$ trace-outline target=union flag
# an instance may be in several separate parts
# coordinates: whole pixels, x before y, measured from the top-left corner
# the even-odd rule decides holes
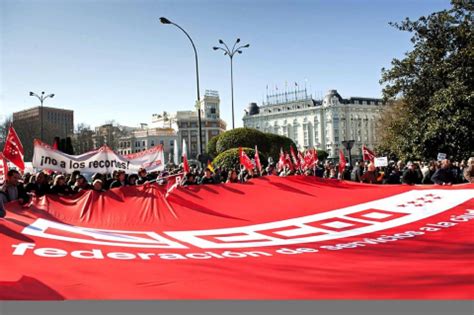
[[[17,134],[12,125],[10,125],[9,130],[3,152],[4,157],[10,161],[13,164],[23,171],[25,167],[24,162],[24,150],[20,140]]]

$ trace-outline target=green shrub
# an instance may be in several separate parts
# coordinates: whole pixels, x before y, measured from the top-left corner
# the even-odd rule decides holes
[[[268,140],[265,134],[257,129],[247,128],[237,128],[232,130],[227,131],[219,136],[216,145],[216,153],[219,154],[230,149],[235,148],[241,147],[254,148],[256,144],[260,152],[268,152]]]
[[[326,160],[329,154],[326,151],[317,149],[318,159],[319,161],[323,161]]]
[[[289,152],[290,150],[290,146],[293,146],[296,150],[296,146],[292,139],[289,138],[285,136],[273,134],[271,133],[265,133],[266,139],[267,137],[267,142],[269,145],[268,150],[264,152],[268,155],[266,156],[271,156],[275,162],[279,160],[280,150],[282,147],[285,152]]]
[[[209,156],[211,156],[211,158],[215,158],[218,154],[216,150],[216,144],[220,137],[223,133],[220,134],[210,139],[206,147],[206,151]]]
[[[214,167],[218,167],[223,168],[229,170],[234,168],[239,169],[240,165],[239,156],[239,148],[232,148],[221,153],[214,159],[212,163]],[[243,149],[250,159],[253,159],[256,151],[252,148],[248,148],[244,147]],[[267,163],[267,159],[265,154],[259,151],[259,155],[262,167],[265,167]]]

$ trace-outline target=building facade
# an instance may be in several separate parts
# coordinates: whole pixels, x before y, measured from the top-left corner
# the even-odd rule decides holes
[[[55,137],[65,138],[73,135],[74,131],[74,114],[73,110],[39,106],[36,107],[13,113],[13,124],[22,142],[25,152],[25,161],[31,161],[33,154],[33,139],[41,139],[41,124],[43,127],[43,141],[49,144],[53,143]]]
[[[171,128],[148,128],[148,126],[142,126],[142,128],[133,131],[127,136],[120,138],[119,142],[119,146],[117,150],[118,153],[124,155],[130,154],[146,150],[158,145],[163,145],[164,157],[166,162],[169,160],[170,156],[173,156],[175,143],[178,139],[177,132]]]
[[[329,158],[337,158],[339,149],[343,149],[342,140],[355,140],[351,155],[355,158],[360,157],[362,145],[372,148],[377,144],[377,136],[375,132],[375,124],[384,106],[383,99],[359,97],[342,98],[336,90],[330,90],[322,100],[315,100],[304,90],[269,96],[263,105],[259,106],[254,102],[249,105],[243,118],[244,127],[254,128],[262,131],[286,136],[292,139],[300,150],[315,147],[329,152]]]
[[[196,109],[195,111],[178,111],[174,113],[163,112],[162,114],[154,114],[152,117],[152,126],[159,128],[170,128],[177,131],[177,137],[180,148],[178,149],[181,155],[181,144],[184,139],[187,143],[188,157],[192,159],[196,159],[198,152],[198,129],[198,113]],[[199,103],[199,109],[201,112],[201,126],[202,132],[201,137],[203,152],[205,152],[207,144],[212,138],[218,135],[226,130],[226,123],[220,117],[220,99],[217,91],[210,90],[206,90],[205,95]]]

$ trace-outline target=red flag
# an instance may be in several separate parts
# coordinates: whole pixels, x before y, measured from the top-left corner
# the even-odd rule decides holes
[[[306,169],[305,168],[305,162],[304,157],[301,151],[298,151],[298,159],[301,171],[302,170]]]
[[[300,166],[299,159],[298,159],[296,154],[292,146],[290,146],[290,151],[292,159],[293,164],[296,169],[300,169]]]
[[[25,167],[24,162],[24,150],[20,140],[12,125],[10,126],[3,152],[4,157],[23,171]]]
[[[342,178],[342,174],[344,170],[347,163],[343,152],[344,151],[340,150],[339,155],[339,172],[341,175],[341,180]]]
[[[7,160],[4,158],[3,153],[0,152],[0,184],[2,184],[5,182],[8,171],[8,169]]]
[[[58,150],[58,139],[54,139],[53,145],[52,148],[56,150]]]
[[[282,148],[280,149],[280,153],[279,160],[277,166],[278,171],[281,171],[284,167],[286,163],[285,160],[285,155]]]
[[[183,169],[185,173],[189,173],[190,171],[189,162],[188,164],[187,155],[187,148],[185,140],[183,138],[182,149],[182,153],[183,165]]]
[[[364,145],[362,147],[363,160],[365,161],[369,161],[373,162],[376,156],[374,152],[370,150]]]
[[[262,167],[259,156],[257,145],[255,147],[255,156],[254,156],[256,167],[261,175],[262,171]]]
[[[311,168],[316,164],[318,160],[317,151],[314,149],[310,149],[305,152],[304,160],[305,162],[305,168]]]
[[[244,166],[248,171],[253,170],[253,165],[251,160],[250,159],[243,150],[242,147],[239,147],[239,158],[240,164]]]

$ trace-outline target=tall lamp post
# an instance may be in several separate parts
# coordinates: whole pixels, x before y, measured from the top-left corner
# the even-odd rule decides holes
[[[213,47],[213,50],[220,50],[224,51],[224,55],[228,55],[230,59],[231,71],[231,89],[232,109],[232,129],[236,128],[235,127],[234,122],[234,101],[233,80],[233,57],[236,53],[241,54],[243,48],[247,48],[251,45],[248,44],[237,47],[236,47],[239,42],[240,44],[240,38],[237,38],[237,39],[232,48],[233,49],[229,49],[229,48],[223,40],[219,39],[219,44],[224,45],[224,47]]]
[[[199,76],[198,63],[198,57],[196,48],[194,43],[190,36],[182,27],[175,23],[164,17],[160,17],[159,19],[162,24],[170,24],[175,26],[181,30],[187,37],[190,41],[192,45],[194,51],[195,57],[196,81],[197,85],[197,99],[198,121],[198,130],[199,132],[198,143],[199,150],[198,154],[202,154],[202,132],[201,121],[200,98]]]
[[[354,167],[352,163],[351,152],[351,150],[354,144],[355,140],[347,140],[349,141],[343,140],[345,141],[342,141],[343,146],[348,150],[349,156],[349,162],[352,168],[353,167]]]
[[[43,139],[43,106],[44,100],[46,100],[48,98],[52,98],[56,95],[55,94],[51,94],[45,95],[45,92],[43,91],[42,90],[41,95],[39,95],[35,93],[30,91],[28,95],[33,96],[39,99],[40,101],[41,106],[40,109],[40,137],[41,141],[45,141]]]

